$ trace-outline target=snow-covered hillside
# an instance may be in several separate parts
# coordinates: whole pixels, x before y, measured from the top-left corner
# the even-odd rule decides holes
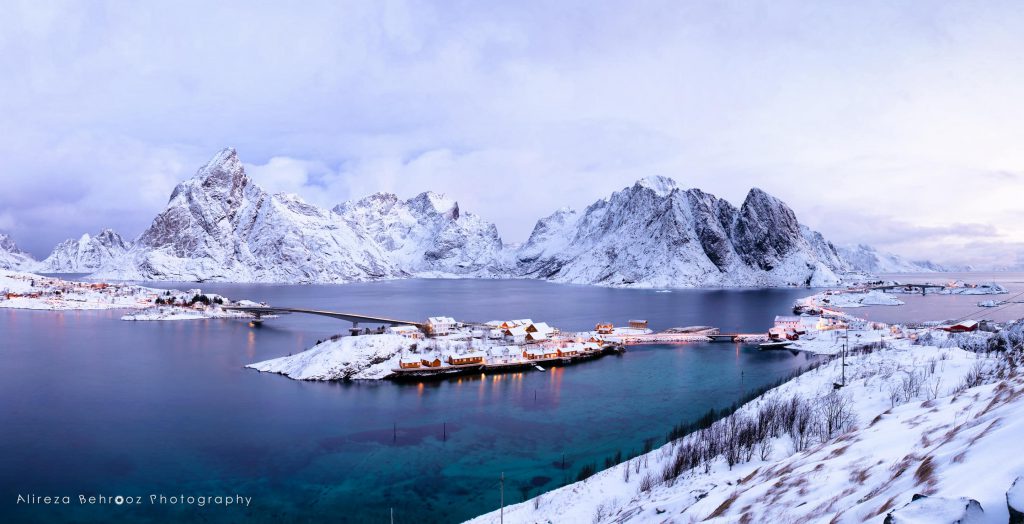
[[[0,269],[27,270],[34,266],[36,262],[29,254],[21,250],[16,244],[10,236],[0,232]]]
[[[246,367],[256,370],[282,374],[297,380],[335,380],[358,379],[378,379],[392,373],[392,368],[397,367],[400,354],[413,346],[414,341],[399,335],[380,334],[375,335],[339,337],[322,342],[303,352],[247,365]]]
[[[461,211],[457,202],[437,193],[425,192],[405,201],[390,193],[377,193],[353,202],[346,202],[335,207],[333,211],[342,217],[349,226],[375,241],[381,249],[391,257],[393,263],[407,272],[416,275],[503,276],[505,272],[502,266],[502,242],[494,225],[473,214]]]
[[[202,281],[323,282],[343,282],[401,277],[405,275],[373,241],[328,211],[305,203],[298,196],[286,194],[268,194],[249,179],[234,149],[225,149],[199,170],[195,177],[180,184],[174,189],[166,209],[160,213],[127,253],[105,264],[94,276],[103,278]]]
[[[853,246],[838,246],[837,250],[842,257],[849,265],[850,269],[870,274],[901,273],[937,272],[949,271],[944,267],[929,261],[910,261],[898,255],[879,251],[871,246],[860,244]]]
[[[117,257],[121,256],[130,249],[130,243],[124,241],[120,235],[112,230],[106,229],[94,236],[85,233],[78,239],[69,239],[57,245],[48,257],[41,261],[33,270],[45,273],[91,273]]]
[[[516,270],[520,275],[573,283],[654,287],[822,285],[835,284],[846,267],[830,242],[798,223],[794,213],[781,201],[756,188],[751,190],[739,210],[728,202],[696,189],[682,190],[671,178],[650,176],[593,204],[580,214],[564,209],[538,222],[530,239],[518,249]]]
[[[889,348],[847,358],[847,387],[834,391],[832,384],[841,380],[839,359],[775,388],[714,425],[578,482],[504,509],[504,522],[700,522],[741,523],[769,522],[882,523],[891,512],[894,522],[1008,522],[1007,491],[1024,471],[1024,460],[1014,451],[1024,430],[1024,376],[1020,372],[1022,322],[992,340],[1012,349],[1009,353],[973,353],[953,347],[917,346],[902,341]],[[498,510],[471,522],[499,522]],[[930,338],[928,342],[948,346],[942,339]]]

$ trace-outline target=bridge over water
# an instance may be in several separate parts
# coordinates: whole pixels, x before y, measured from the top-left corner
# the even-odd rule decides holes
[[[937,284],[894,284],[890,285],[885,285],[873,286],[869,289],[886,291],[896,289],[900,289],[908,291],[913,291],[917,289],[920,289],[922,295],[925,295],[928,289],[942,290],[946,288],[946,286]]]
[[[421,322],[405,320],[376,316],[332,311],[300,308],[265,306],[224,306],[223,309],[248,313],[254,316],[253,322],[258,324],[263,321],[263,316],[297,313],[324,316],[353,323],[352,329],[358,329],[360,323],[387,325],[391,326],[400,325],[408,325],[425,329],[425,323]]]

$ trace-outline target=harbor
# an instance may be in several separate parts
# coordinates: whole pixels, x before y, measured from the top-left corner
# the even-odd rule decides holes
[[[294,313],[303,313],[352,322],[348,335],[335,334],[297,354],[247,365],[257,371],[283,374],[292,378],[309,380],[387,379],[401,381],[412,381],[463,375],[532,371],[544,372],[553,367],[562,367],[610,355],[621,355],[629,346],[664,346],[686,344],[726,343],[752,346],[762,350],[790,349],[793,342],[806,335],[813,337],[816,332],[840,328],[846,325],[835,318],[819,315],[777,316],[773,326],[765,331],[725,332],[718,328],[705,325],[671,328],[655,332],[646,320],[633,319],[620,326],[610,322],[599,322],[589,331],[564,331],[545,322],[527,318],[481,322],[457,320],[449,316],[432,316],[423,321],[401,320],[393,317],[309,309],[262,306],[231,307],[237,312],[263,319]],[[253,322],[253,328],[262,324]]]

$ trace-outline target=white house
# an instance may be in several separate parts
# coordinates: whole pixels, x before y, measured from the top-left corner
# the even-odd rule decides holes
[[[534,342],[538,342],[548,340],[548,336],[547,333],[536,331],[532,332],[527,332],[525,338],[526,341]]]
[[[450,334],[457,324],[455,320],[451,317],[446,317],[443,316],[439,317],[430,317],[427,323],[428,329],[430,333],[437,336],[441,336]]]
[[[795,331],[799,329],[801,322],[801,318],[798,316],[780,316],[775,316],[774,326],[778,328],[791,329]]]
[[[526,328],[527,332],[536,333],[541,333],[549,336],[554,332],[554,328],[550,327],[547,323],[542,322],[538,322],[529,324]]]
[[[508,328],[504,332],[505,338],[513,343],[521,343],[526,340],[527,332],[525,326],[517,326]]]
[[[399,335],[411,339],[420,339],[424,336],[422,332],[418,327],[407,325],[399,325],[397,326],[391,326],[386,329],[387,334]]]
[[[818,326],[820,322],[821,318],[820,316],[804,314],[800,316],[800,323],[799,330],[805,332],[813,331],[818,330]]]

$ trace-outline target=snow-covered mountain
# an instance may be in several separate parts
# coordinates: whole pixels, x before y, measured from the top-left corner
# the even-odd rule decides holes
[[[49,256],[40,262],[34,269],[39,272],[52,273],[91,273],[110,261],[126,253],[130,249],[131,243],[127,242],[117,233],[110,229],[106,229],[94,236],[85,233],[78,239],[69,239],[62,242],[55,247]]]
[[[333,209],[350,227],[373,239],[397,266],[410,273],[420,275],[500,276],[504,274],[502,263],[502,242],[494,225],[473,214],[461,211],[457,202],[437,193],[425,192],[405,201],[390,193],[377,193],[353,202],[342,203]]]
[[[26,252],[22,251],[10,237],[4,233],[0,233],[0,269],[27,270],[33,268],[36,263],[32,256]]]
[[[373,241],[330,212],[304,202],[298,196],[285,194],[268,194],[249,179],[234,149],[224,149],[192,177],[175,188],[166,208],[137,240],[128,252],[104,265],[95,275],[104,278],[199,281],[209,280],[255,282],[345,282],[406,276]]]
[[[840,246],[838,250],[842,257],[849,264],[850,269],[871,274],[898,273],[931,272],[943,272],[949,269],[929,261],[911,261],[893,253],[880,252],[871,246],[861,244],[853,246]]]
[[[517,252],[517,270],[521,275],[570,283],[656,287],[821,285],[837,283],[837,273],[847,269],[835,248],[820,235],[802,226],[792,211],[781,201],[756,188],[751,190],[740,208],[698,189],[682,190],[671,178],[650,176],[593,204],[580,214],[564,209],[539,221],[529,239]]]
[[[578,212],[566,208],[538,221],[528,241],[519,246],[504,245],[494,224],[461,209],[456,201],[429,191],[404,201],[389,193],[379,193],[326,210],[306,203],[293,194],[269,194],[249,179],[234,149],[225,149],[174,190],[166,208],[134,243],[127,245],[112,232],[62,243],[44,263],[48,271],[87,271],[98,266],[95,276],[102,278],[204,281],[281,282],[345,282],[418,276],[513,277],[598,285],[654,287],[832,285],[849,271],[892,272],[893,264],[867,266],[865,260],[892,262],[866,247],[843,253],[821,235],[800,224],[790,207],[758,188],[752,189],[740,207],[697,189],[680,189],[672,178],[647,177]]]

